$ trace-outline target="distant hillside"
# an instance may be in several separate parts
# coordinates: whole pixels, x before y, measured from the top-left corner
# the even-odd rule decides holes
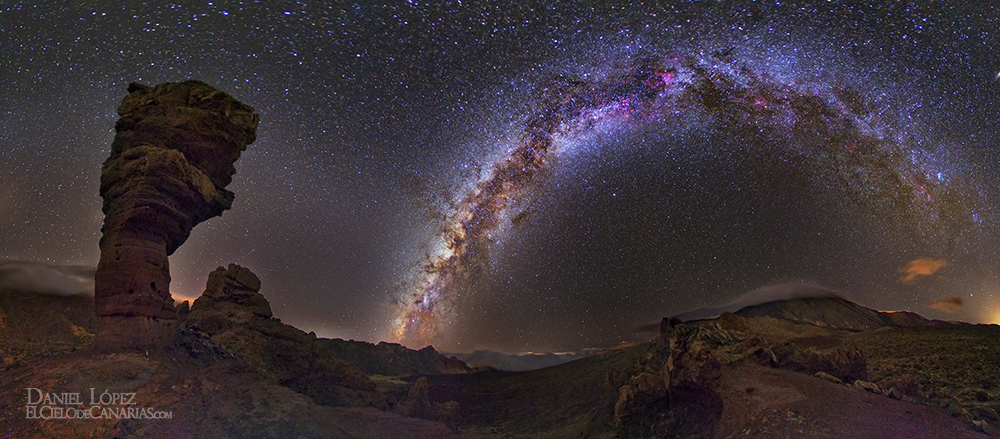
[[[94,311],[93,297],[85,294],[69,295],[41,294],[28,292],[5,290],[0,286],[0,370],[43,357],[66,354],[77,350],[87,345],[97,332],[98,321]]]

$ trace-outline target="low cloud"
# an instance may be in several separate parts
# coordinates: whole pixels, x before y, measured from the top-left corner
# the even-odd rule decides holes
[[[942,298],[938,298],[934,299],[926,305],[930,308],[949,313],[955,313],[960,312],[963,304],[962,299],[957,297],[946,297]]]
[[[44,264],[35,262],[0,260],[0,291],[14,291],[56,295],[94,294],[94,277],[97,267],[77,266],[61,266]]]
[[[931,258],[918,258],[907,263],[898,270],[901,275],[898,281],[906,285],[913,285],[923,278],[931,276],[938,272],[942,268],[947,265],[947,261]]]

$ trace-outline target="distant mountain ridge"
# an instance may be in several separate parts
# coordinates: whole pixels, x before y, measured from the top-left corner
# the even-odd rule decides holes
[[[318,343],[324,346],[338,356],[354,364],[366,373],[375,375],[398,376],[448,374],[462,374],[469,373],[473,370],[461,360],[454,357],[448,357],[437,352],[433,347],[429,346],[419,350],[413,350],[396,343],[380,342],[376,344],[360,341],[336,339],[318,339]]]
[[[510,354],[489,350],[479,350],[469,353],[462,353],[450,354],[474,368],[479,367],[490,367],[498,370],[511,371],[522,371],[535,370],[553,366],[593,355],[597,352],[550,353]]]

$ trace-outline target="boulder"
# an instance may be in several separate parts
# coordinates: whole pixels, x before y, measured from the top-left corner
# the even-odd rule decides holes
[[[404,416],[427,418],[431,415],[432,409],[428,394],[429,385],[426,377],[419,377],[416,381],[410,388],[406,397],[400,403],[397,407],[398,411]]]
[[[719,330],[724,331],[728,331],[748,333],[752,333],[753,331],[752,327],[746,318],[728,311],[723,313],[716,319],[716,325]]]
[[[855,380],[853,385],[856,388],[877,394],[883,394],[885,393],[881,387],[874,383],[862,380]]]
[[[419,377],[410,388],[405,398],[396,405],[395,410],[399,415],[436,421],[440,421],[454,431],[457,427],[459,405],[458,402],[452,400],[441,403],[431,401],[429,397],[430,386],[426,377]]]
[[[273,316],[269,303],[259,292],[261,283],[257,276],[248,269],[235,264],[230,264],[227,269],[219,267],[210,274],[205,290],[192,307],[191,311],[207,308],[218,310],[226,309],[231,313],[247,313],[253,316],[264,318],[269,318]]]

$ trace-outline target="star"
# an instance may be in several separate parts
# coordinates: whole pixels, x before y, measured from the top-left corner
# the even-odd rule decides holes
[[[99,181],[128,85],[199,79],[254,107],[262,117],[257,137],[235,165],[233,209],[200,225],[169,260],[173,297],[198,297],[213,269],[234,262],[257,273],[276,318],[319,336],[371,341],[402,340],[416,349],[432,343],[438,350],[574,350],[644,340],[633,328],[669,315],[728,302],[750,291],[777,284],[805,283],[831,289],[873,309],[911,309],[933,318],[993,321],[1000,306],[1000,239],[998,235],[1000,110],[990,98],[996,92],[970,60],[989,59],[1000,41],[988,5],[937,5],[900,14],[887,2],[674,2],[662,7],[636,2],[615,8],[560,1],[540,8],[515,1],[388,4],[369,2],[308,3],[289,10],[262,3],[111,7],[91,2],[63,6],[26,2],[0,6],[0,75],[7,86],[0,109],[0,259],[55,265],[93,267],[99,259],[102,214]],[[897,282],[899,267],[923,257],[946,262],[941,271],[912,285]],[[925,305],[941,297],[963,297],[962,313],[946,314]]]

